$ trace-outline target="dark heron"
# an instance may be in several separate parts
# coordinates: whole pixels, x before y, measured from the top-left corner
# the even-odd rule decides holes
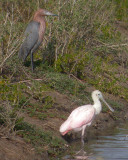
[[[57,15],[52,13],[48,11],[43,9],[39,9],[39,10],[35,12],[33,19],[28,25],[25,31],[25,38],[22,45],[21,46],[19,52],[19,58],[23,60],[24,63],[26,59],[30,52],[31,56],[31,59],[32,73],[34,69],[33,58],[33,54],[37,49],[40,45],[42,43],[45,31],[46,25],[45,16],[49,16],[49,15],[53,16],[57,16]]]

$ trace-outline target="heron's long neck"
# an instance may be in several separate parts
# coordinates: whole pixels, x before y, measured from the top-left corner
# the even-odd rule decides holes
[[[95,108],[96,112],[95,114],[99,114],[101,112],[102,108],[101,102],[98,100],[94,100],[94,104],[93,107]]]
[[[45,17],[43,16],[39,16],[38,14],[34,16],[33,21],[35,21],[39,23],[40,24],[39,31],[39,39],[41,43],[43,40],[44,35],[45,31],[46,25]]]
[[[46,25],[45,17],[42,17],[42,19],[40,19],[40,26],[39,33],[40,41],[42,41],[44,36]]]

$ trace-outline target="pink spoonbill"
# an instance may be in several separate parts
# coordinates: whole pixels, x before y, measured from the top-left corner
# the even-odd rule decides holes
[[[25,31],[25,38],[22,45],[21,46],[19,52],[19,58],[23,60],[24,63],[26,59],[29,54],[31,54],[31,60],[32,72],[34,69],[33,58],[33,54],[41,44],[43,40],[44,35],[46,26],[45,16],[49,16],[49,15],[53,16],[57,16],[57,15],[50,12],[44,9],[40,9],[36,11],[34,15],[33,19],[28,25]]]
[[[92,92],[92,98],[94,102],[94,104],[92,105],[90,104],[81,106],[73,110],[66,121],[60,126],[60,133],[63,135],[67,134],[69,131],[73,130],[77,132],[78,131],[82,131],[81,137],[82,147],[84,146],[84,135],[85,129],[86,127],[91,125],[92,122],[96,115],[97,115],[101,112],[102,108],[102,106],[100,100],[102,100],[108,107],[113,113],[114,111],[114,109],[110,107],[106,101],[104,99],[101,92],[98,90],[96,90]]]

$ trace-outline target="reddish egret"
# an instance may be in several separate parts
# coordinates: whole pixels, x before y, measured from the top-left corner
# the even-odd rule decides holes
[[[96,90],[92,92],[92,98],[94,102],[94,103],[92,106],[91,104],[87,105],[81,106],[72,111],[72,112],[66,121],[61,125],[60,130],[61,134],[64,135],[67,133],[71,130],[78,131],[82,131],[81,139],[82,145],[83,148],[84,144],[84,134],[86,126],[90,126],[95,116],[96,115],[100,113],[102,109],[102,108],[101,104],[100,99],[105,103],[112,112],[114,112],[114,111],[107,103],[104,99],[101,92],[97,90]]]
[[[42,43],[45,31],[46,26],[45,17],[45,16],[49,16],[49,15],[53,16],[57,16],[57,15],[52,13],[48,11],[43,9],[39,9],[39,10],[35,12],[33,19],[28,25],[25,31],[25,39],[23,43],[20,48],[19,53],[19,58],[23,60],[23,62],[24,62],[29,54],[30,52],[31,56],[31,60],[32,72],[34,68],[33,59],[33,54],[40,45]]]

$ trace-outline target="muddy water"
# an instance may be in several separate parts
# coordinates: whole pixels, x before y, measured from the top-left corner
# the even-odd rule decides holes
[[[98,138],[99,139],[93,142],[95,143],[90,144],[88,147],[88,154],[91,153],[93,154],[90,157],[89,155],[89,160],[128,160],[128,137],[125,136],[128,135],[128,122],[127,125],[122,125],[118,128],[115,129],[114,132],[112,132],[107,135],[103,136],[99,136]]]
[[[122,124],[118,127],[109,131],[110,132],[106,131],[108,132],[103,136],[99,136],[95,139],[91,140],[90,139],[88,143],[85,144],[84,152],[85,151],[87,156],[88,156],[87,160],[128,160],[128,137],[125,136],[128,135],[128,122],[126,125]],[[71,142],[73,143],[69,145],[71,145],[73,150],[74,150],[74,153],[80,149],[80,144],[81,146],[80,139],[79,141]],[[66,159],[80,160],[76,158],[71,158],[68,154],[68,156]],[[81,158],[82,160],[82,156],[81,154]]]

